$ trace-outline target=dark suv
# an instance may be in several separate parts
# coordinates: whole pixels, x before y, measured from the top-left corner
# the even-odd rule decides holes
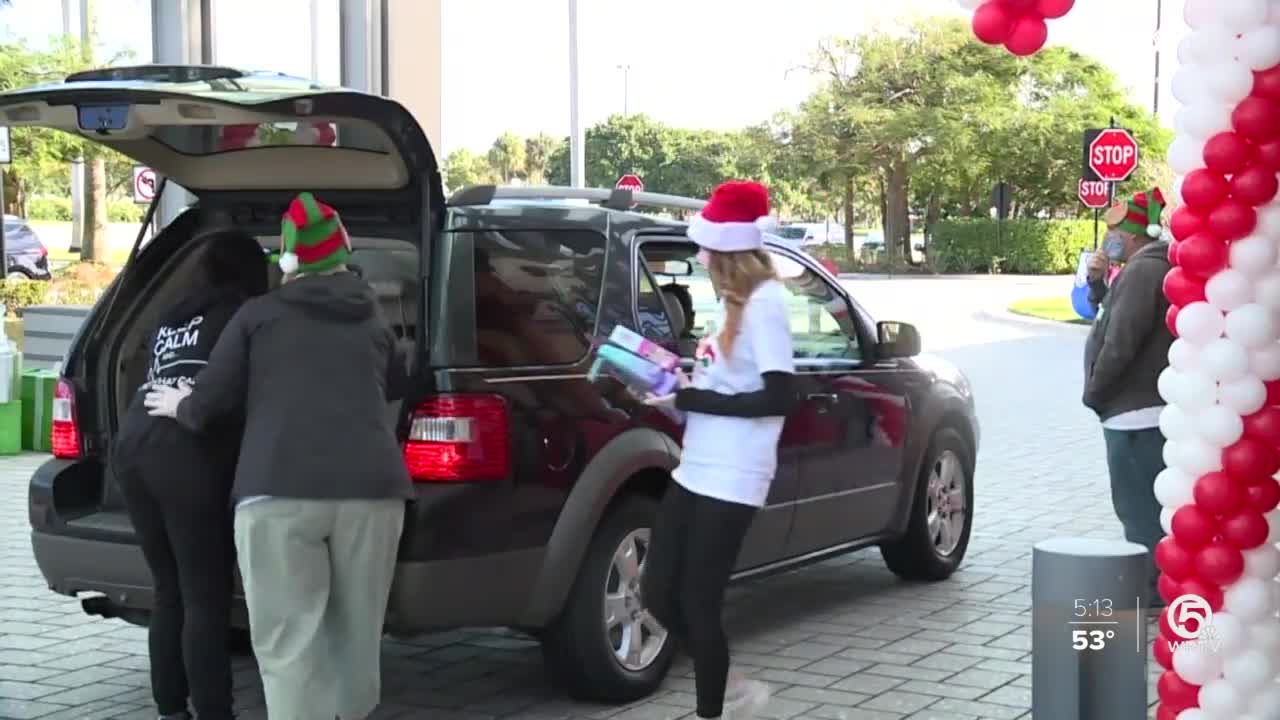
[[[432,149],[408,111],[391,100],[283,77],[207,67],[140,67],[79,74],[57,85],[0,94],[0,118],[9,125],[49,126],[91,138],[144,162],[195,197],[188,208],[145,245],[140,244],[75,338],[55,397],[52,459],[37,470],[30,483],[31,541],[38,565],[55,593],[80,595],[87,612],[146,624],[152,600],[151,580],[107,464],[115,429],[144,373],[141,337],[194,274],[209,243],[208,229],[230,223],[256,234],[266,250],[278,246],[279,216],[292,194],[308,188],[339,209],[354,239],[354,262],[375,289],[414,369],[415,391],[407,403],[387,408],[402,436],[404,459],[416,482],[416,498],[409,503],[386,626],[397,636],[456,626],[509,626],[540,638],[551,673],[575,696],[614,701],[637,699],[656,688],[670,664],[675,645],[639,605],[637,591],[654,514],[680,456],[680,427],[611,381],[591,382],[586,375],[596,348],[617,324],[635,329],[687,357],[717,304],[681,222],[629,210],[633,204],[686,214],[702,202],[628,191],[471,187],[446,200]],[[740,579],[780,571],[877,544],[894,572],[906,578],[940,581],[959,566],[969,539],[978,433],[970,387],[954,367],[919,354],[919,336],[905,323],[874,321],[819,264],[776,237],[768,247],[790,292],[801,402],[784,427],[775,482],[738,561]]]

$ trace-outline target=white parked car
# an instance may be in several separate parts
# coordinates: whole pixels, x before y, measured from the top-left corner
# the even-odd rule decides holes
[[[845,240],[845,231],[843,226],[835,223],[793,223],[782,226],[777,230],[777,234],[787,240],[803,245],[834,244],[843,244]]]

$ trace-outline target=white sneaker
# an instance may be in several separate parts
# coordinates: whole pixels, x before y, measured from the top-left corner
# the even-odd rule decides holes
[[[741,676],[731,676],[730,681],[726,689],[725,700],[722,713],[723,720],[749,720],[768,703],[770,692],[768,686],[761,682],[747,679]]]

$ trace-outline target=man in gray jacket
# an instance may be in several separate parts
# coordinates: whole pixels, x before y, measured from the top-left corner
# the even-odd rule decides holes
[[[1164,469],[1163,452],[1164,439],[1159,429],[1159,416],[1164,404],[1157,389],[1157,379],[1165,367],[1173,338],[1164,321],[1169,304],[1163,293],[1163,281],[1171,266],[1159,219],[1166,203],[1157,188],[1114,206],[1105,216],[1108,227],[1103,250],[1112,261],[1125,263],[1104,296],[1085,348],[1085,382],[1083,402],[1101,418],[1105,438],[1113,504],[1128,540],[1147,547],[1152,559],[1151,604],[1158,605],[1161,601],[1154,589],[1157,576],[1154,563],[1155,546],[1164,535],[1160,522],[1161,506],[1154,496],[1153,485],[1157,474]]]

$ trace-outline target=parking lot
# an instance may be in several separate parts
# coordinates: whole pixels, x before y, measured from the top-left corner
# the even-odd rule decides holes
[[[847,281],[861,301],[882,319],[916,320],[928,349],[954,361],[971,377],[978,400],[984,440],[978,462],[975,529],[966,564],[952,580],[936,585],[905,584],[888,573],[874,548],[800,571],[732,588],[727,613],[737,662],[775,690],[765,717],[834,720],[957,720],[1030,718],[1030,561],[1033,542],[1057,535],[1119,536],[1119,526],[1111,516],[1101,436],[1096,420],[1079,405],[1082,328],[1024,324],[978,317],[983,308],[1000,306],[1012,289],[993,280],[939,280]],[[42,457],[24,456],[0,463],[0,718],[153,720],[148,686],[145,631],[117,622],[88,618],[75,601],[50,594],[31,559],[26,512],[26,481]],[[571,702],[545,682],[539,651],[532,641],[504,630],[478,628],[385,643],[384,703],[376,718],[669,719],[692,717],[692,667],[681,659],[659,694],[628,707],[603,707]],[[265,718],[256,672],[247,657],[238,664],[237,699],[245,719]]]

